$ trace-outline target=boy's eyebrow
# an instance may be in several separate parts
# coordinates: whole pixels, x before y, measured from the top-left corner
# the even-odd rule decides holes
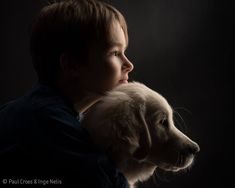
[[[109,45],[109,47],[120,46],[118,47],[123,47],[123,45],[122,43],[116,42],[111,42]],[[124,49],[127,49],[128,45],[126,45],[125,47],[124,45]]]

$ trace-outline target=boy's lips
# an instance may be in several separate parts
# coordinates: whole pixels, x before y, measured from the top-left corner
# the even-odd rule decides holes
[[[128,83],[128,79],[129,79],[128,75],[123,75],[119,81],[120,84],[124,83]]]
[[[128,83],[128,79],[123,79],[118,82],[120,83]]]

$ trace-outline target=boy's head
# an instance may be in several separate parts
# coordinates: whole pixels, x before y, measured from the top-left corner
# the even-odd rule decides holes
[[[92,0],[63,0],[44,7],[40,12],[35,21],[32,27],[32,31],[30,41],[30,48],[35,69],[41,83],[53,84],[57,80],[60,64],[60,59],[62,54],[66,54],[75,59],[77,63],[84,64],[88,63],[89,56],[91,55],[91,50],[95,48],[104,49],[109,47],[109,38],[113,23],[117,21],[120,25],[124,33],[126,42],[128,44],[128,39],[127,28],[125,20],[121,13],[113,7],[103,2]]]

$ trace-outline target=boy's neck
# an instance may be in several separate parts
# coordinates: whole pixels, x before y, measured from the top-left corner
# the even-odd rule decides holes
[[[98,101],[103,95],[99,93],[91,92],[84,90],[86,89],[80,88],[79,89],[79,84],[73,84],[65,82],[58,82],[56,85],[56,86],[62,94],[64,96],[68,99],[73,106],[74,110],[79,114],[84,112],[90,107]]]

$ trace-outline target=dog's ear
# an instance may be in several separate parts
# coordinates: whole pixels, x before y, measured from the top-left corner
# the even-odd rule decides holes
[[[105,97],[99,102],[90,109],[85,116],[83,120],[83,124],[93,139],[94,143],[103,149],[115,156],[124,157],[131,155],[133,157],[137,160],[144,160],[148,155],[151,148],[151,138],[148,126],[145,120],[145,105],[140,103],[141,99],[137,100],[140,102],[136,103],[131,97],[126,94],[122,92],[112,92],[111,94]]]
[[[139,131],[139,146],[135,152],[134,151],[133,157],[139,161],[141,161],[145,159],[148,155],[150,151],[152,144],[151,138],[148,126],[145,120],[145,116],[144,113],[143,108],[139,108],[139,109],[136,114],[136,117],[138,120],[140,128]]]

